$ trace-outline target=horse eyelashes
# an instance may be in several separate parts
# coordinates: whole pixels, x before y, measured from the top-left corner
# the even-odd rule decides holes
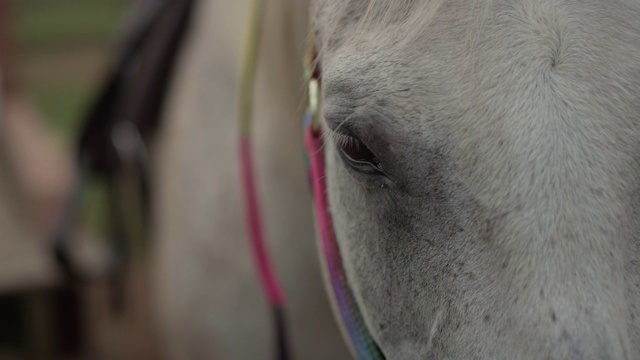
[[[359,150],[361,146],[364,147],[364,145],[361,140],[353,136],[348,135],[337,132],[333,132],[333,137],[336,144],[339,148],[356,148],[356,150]]]
[[[381,163],[376,156],[361,140],[356,137],[340,133],[334,132],[333,134],[336,145],[345,161],[350,167],[359,172],[371,175],[385,175]]]

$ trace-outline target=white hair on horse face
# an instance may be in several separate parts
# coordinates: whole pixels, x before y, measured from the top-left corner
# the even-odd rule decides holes
[[[318,18],[318,13],[326,12],[332,15],[330,19],[324,18],[314,24],[322,23],[322,35],[317,45],[318,51],[323,52],[341,44],[346,40],[357,38],[363,39],[374,38],[376,43],[386,47],[401,50],[409,46],[426,33],[434,20],[442,14],[442,10],[451,0],[428,0],[424,1],[410,0],[369,0],[365,1],[345,0],[343,1],[320,1],[315,4],[312,11]],[[490,0],[469,0],[465,11],[468,17],[469,49],[473,49],[487,19],[494,2]],[[383,31],[392,25],[399,31],[389,32]]]
[[[422,1],[408,0],[387,1],[385,0],[370,0],[367,8],[362,20],[362,31],[366,31],[371,25],[378,27],[381,25],[387,25],[401,23],[406,30],[417,29],[421,29],[428,25],[438,13],[438,11],[446,0],[430,0],[426,2]],[[417,12],[418,8],[422,11]]]
[[[359,138],[397,168],[402,189],[370,190],[339,157],[340,143],[328,136],[326,151],[329,201],[346,272],[369,329],[383,351],[389,358],[520,359],[554,358],[571,359],[598,358],[623,359],[640,358],[640,316],[636,305],[640,296],[638,277],[640,193],[638,183],[640,66],[640,2],[632,1],[503,0],[499,1],[449,0],[326,0],[315,23],[326,52],[322,54],[324,118],[333,130],[342,121],[363,121],[352,127]],[[459,259],[465,272],[449,272]]]
[[[347,0],[339,2],[324,2],[323,6],[328,6],[331,13],[339,15],[332,18],[330,22],[325,24],[324,32],[326,39],[335,42],[343,36],[342,32],[338,33],[345,21],[351,23],[350,36],[355,37],[367,36],[374,30],[377,36],[383,35],[376,30],[384,29],[386,25],[397,24],[403,24],[407,31],[402,33],[402,39],[412,39],[420,29],[424,29],[437,14],[440,7],[447,0],[430,0],[426,2],[411,0],[397,0],[393,1],[381,0],[357,1]],[[427,7],[427,12],[422,8]],[[419,5],[421,11],[417,11]],[[388,36],[393,34],[383,34]],[[384,40],[380,38],[376,40]]]

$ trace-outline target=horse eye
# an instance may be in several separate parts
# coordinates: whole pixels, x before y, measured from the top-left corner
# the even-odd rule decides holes
[[[382,164],[375,155],[361,140],[356,137],[342,134],[338,134],[337,142],[339,151],[343,159],[350,167],[359,172],[370,175],[386,175],[383,170]]]

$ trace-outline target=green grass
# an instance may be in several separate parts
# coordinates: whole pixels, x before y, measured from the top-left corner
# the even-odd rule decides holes
[[[122,24],[123,17],[130,1],[123,0],[15,0],[15,31],[20,58],[25,82],[22,87],[46,120],[54,133],[71,147],[76,143],[78,134],[82,127],[83,116],[94,97],[103,74],[94,70],[100,66],[94,66],[96,61],[105,61],[104,57],[117,28]],[[107,227],[107,192],[103,181],[94,178],[89,182],[85,200],[85,209],[82,221],[88,223],[92,230],[103,234]]]
[[[94,232],[102,234],[108,234],[109,222],[109,210],[108,206],[109,202],[108,195],[108,189],[104,179],[97,177],[92,177],[88,183],[85,192],[84,210],[82,222],[83,221],[91,226],[90,227]]]
[[[35,87],[29,91],[31,99],[35,102],[40,112],[44,114],[48,120],[48,125],[58,137],[62,138],[69,142],[73,143],[79,134],[82,127],[82,119],[88,106],[93,99],[93,88],[89,86],[75,85],[61,86],[39,86]]]
[[[73,142],[79,130],[81,118],[93,98],[102,74],[89,73],[85,70],[61,69],[59,65],[62,53],[62,60],[66,55],[70,64],[77,64],[83,61],[81,54],[101,52],[109,48],[110,42],[117,28],[122,22],[129,1],[123,0],[58,0],[54,1],[32,0],[14,1],[16,17],[16,34],[20,56],[36,59],[41,63],[47,64],[47,58],[52,59],[51,64],[45,71],[53,75],[41,79],[35,79],[27,73],[33,69],[23,69],[27,74],[26,79],[32,79],[24,86],[38,109],[48,121],[54,132],[68,142]],[[95,56],[87,56],[86,61],[95,61]]]
[[[115,27],[121,23],[122,12],[128,2],[121,0],[63,0],[53,1],[31,0],[14,1],[17,7],[16,12],[18,17],[17,28],[18,39],[21,45],[27,49],[47,47],[66,46],[107,41],[111,35]]]

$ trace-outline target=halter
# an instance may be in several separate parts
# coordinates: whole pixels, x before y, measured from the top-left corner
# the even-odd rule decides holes
[[[370,334],[368,330],[348,282],[338,244],[336,238],[330,208],[328,204],[322,133],[320,120],[321,100],[320,88],[321,80],[321,74],[317,65],[313,34],[310,30],[309,52],[305,61],[305,73],[309,86],[308,94],[309,98],[308,108],[304,123],[304,137],[306,154],[309,160],[309,172],[314,196],[316,223],[320,236],[319,245],[321,252],[323,271],[331,293],[331,301],[335,311],[340,317],[343,334],[347,339],[352,351],[358,360],[381,360],[385,358]]]
[[[314,40],[310,30],[309,51],[305,60],[305,77],[309,85],[309,103],[304,122],[304,138],[315,205],[316,223],[320,234],[319,245],[324,276],[331,294],[330,298],[334,309],[341,321],[341,329],[350,346],[351,351],[358,360],[381,360],[385,359],[369,332],[349,286],[336,239],[328,203],[320,118],[320,88],[321,74],[315,64],[316,58]],[[273,267],[271,257],[268,252],[262,225],[260,207],[257,194],[252,156],[251,129],[253,90],[261,24],[261,13],[264,5],[262,0],[253,0],[251,15],[249,19],[244,62],[240,79],[239,110],[238,126],[240,131],[239,144],[239,158],[243,183],[247,226],[256,269],[259,275],[264,294],[275,315],[275,321],[278,347],[277,359],[288,359],[286,337],[282,312],[285,304],[285,299]]]
[[[238,114],[239,136],[238,142],[240,170],[244,195],[246,223],[255,266],[258,273],[263,292],[272,311],[276,337],[276,359],[285,360],[290,358],[288,350],[285,321],[283,312],[285,303],[285,298],[277,276],[274,270],[273,262],[266,243],[255,179],[255,173],[252,152],[252,136],[251,138],[253,93],[262,21],[262,15],[264,4],[262,0],[254,0],[251,5],[251,11],[247,26],[246,47],[238,87],[239,91]]]

